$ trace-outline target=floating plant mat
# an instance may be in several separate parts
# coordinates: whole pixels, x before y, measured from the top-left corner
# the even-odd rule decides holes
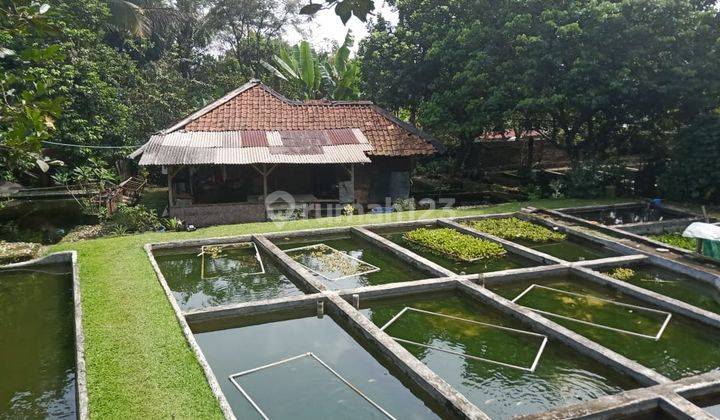
[[[395,418],[313,353],[309,352],[231,375],[229,379],[238,390],[264,419],[296,417],[330,418],[337,417],[339,413],[352,413],[353,418],[374,418],[393,419]],[[273,392],[253,392],[259,389],[266,389],[268,383],[272,384]],[[288,405],[289,398],[297,402]],[[308,400],[313,400],[313,404],[304,404]],[[318,399],[317,394],[322,394],[322,398]]]
[[[547,342],[547,336],[527,331],[457,317],[410,307],[404,307],[401,311],[380,328],[389,334],[395,340],[404,343],[440,351],[472,359],[530,372],[534,372],[536,368]],[[402,333],[411,325],[417,325],[418,319],[410,318],[420,318],[422,323],[426,325],[428,331],[432,330],[443,329],[444,345],[429,343],[428,344],[402,338]],[[516,360],[508,360],[505,350],[510,343],[513,348],[528,347],[528,352]],[[471,351],[478,351],[474,354],[470,354],[462,343],[466,340],[468,336],[472,336],[475,346]]]
[[[240,275],[240,276],[265,274],[265,268],[260,254],[254,242],[242,242],[240,243],[202,246],[200,255],[201,259],[201,277],[204,279],[210,279],[225,276],[230,277]]]
[[[490,234],[508,240],[524,240],[533,243],[557,242],[566,239],[567,235],[561,232],[537,224],[513,217],[507,218],[489,218],[467,222],[465,224],[476,230]]]
[[[329,246],[323,243],[283,250],[286,254],[312,272],[328,280],[333,281],[380,271],[380,268],[356,258]]]
[[[478,261],[484,259],[497,257],[505,255],[508,252],[499,244],[471,236],[450,228],[419,228],[403,233],[403,239],[411,243],[424,248],[428,250],[459,261],[472,262]]]
[[[515,298],[513,302],[539,313],[558,318],[616,332],[659,341],[672,316],[669,312],[618,302],[589,295],[576,293],[536,284],[532,284]]]

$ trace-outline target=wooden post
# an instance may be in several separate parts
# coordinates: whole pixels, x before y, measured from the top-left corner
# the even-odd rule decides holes
[[[351,184],[353,191],[353,204],[357,203],[356,191],[355,186],[355,168],[354,163],[351,163],[350,178],[351,176]]]
[[[172,182],[174,175],[174,173],[172,173],[172,167],[168,167],[167,179],[168,183],[168,198],[169,202],[168,204],[168,208],[171,208],[173,205],[173,189]]]
[[[268,192],[267,179],[268,175],[267,166],[266,164],[263,164],[262,167],[263,185],[263,199],[264,201],[267,197]]]

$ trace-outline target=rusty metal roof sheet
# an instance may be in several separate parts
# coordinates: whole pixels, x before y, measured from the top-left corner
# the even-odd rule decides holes
[[[359,129],[333,130],[293,130],[280,132],[274,131],[179,131],[151,136],[150,142],[132,154],[137,156],[141,153],[140,165],[235,164],[269,163],[310,164],[365,163],[371,162],[366,153],[374,149]]]

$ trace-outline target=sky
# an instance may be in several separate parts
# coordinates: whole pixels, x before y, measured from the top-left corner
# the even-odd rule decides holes
[[[306,33],[308,37],[306,39],[317,49],[324,50],[328,50],[333,46],[333,41],[339,45],[343,42],[348,29],[350,29],[355,39],[355,44],[352,50],[356,52],[361,39],[367,36],[368,32],[365,23],[353,16],[348,22],[346,27],[332,9],[324,9],[317,13],[310,22],[302,24],[302,31]],[[397,22],[398,18],[397,11],[384,1],[376,1],[376,8],[373,13],[376,15],[380,14],[394,26]],[[287,32],[285,38],[292,46],[304,38],[302,34],[293,29]]]

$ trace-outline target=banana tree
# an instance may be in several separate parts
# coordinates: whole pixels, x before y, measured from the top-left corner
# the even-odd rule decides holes
[[[360,73],[360,69],[359,64],[355,61],[350,59],[351,48],[354,42],[353,38],[349,30],[343,43],[329,60],[325,61],[321,67],[322,77],[329,87],[332,93],[332,98],[338,100],[356,99],[359,95]]]
[[[273,57],[274,65],[266,62],[262,63],[273,75],[294,85],[301,94],[302,99],[314,99],[322,97],[338,100],[356,99],[359,94],[360,68],[356,62],[350,59],[350,49],[353,44],[353,39],[349,31],[342,45],[328,59],[322,59],[316,55],[307,41],[302,41],[297,45],[293,47],[291,53],[282,48],[279,54]]]
[[[307,41],[302,41],[293,47],[292,52],[288,52],[284,47],[280,50],[279,55],[274,55],[273,59],[275,63],[275,65],[262,61],[263,66],[269,70],[273,75],[294,85],[302,95],[302,99],[315,99],[321,96],[321,91],[322,87],[321,82],[321,64]]]

